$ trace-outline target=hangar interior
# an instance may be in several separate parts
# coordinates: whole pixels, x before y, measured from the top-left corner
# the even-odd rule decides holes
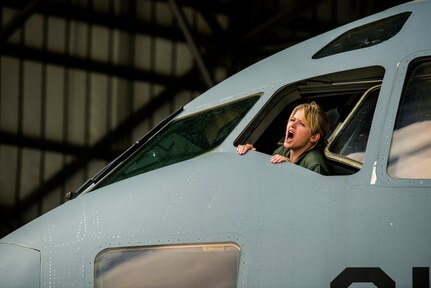
[[[336,27],[407,1],[395,0],[378,1],[344,0],[258,0],[248,1],[214,0],[2,0],[0,6],[0,199],[0,238],[33,219],[65,202],[65,194],[76,189],[168,115],[209,88],[242,69],[276,52]]]

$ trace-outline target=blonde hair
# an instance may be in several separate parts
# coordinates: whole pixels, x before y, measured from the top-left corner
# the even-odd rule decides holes
[[[318,146],[326,146],[326,141],[325,137],[326,137],[329,130],[329,122],[326,114],[323,110],[318,104],[314,102],[308,103],[304,103],[299,105],[294,108],[290,116],[291,119],[295,113],[300,110],[303,110],[304,116],[309,124],[311,129],[312,135],[320,134],[320,138],[318,142],[311,148]]]

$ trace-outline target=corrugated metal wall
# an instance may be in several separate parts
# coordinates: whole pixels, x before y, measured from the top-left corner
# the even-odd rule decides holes
[[[158,28],[178,25],[167,2],[145,1],[97,0],[91,1],[67,1],[66,9],[73,11],[87,11],[88,15],[62,18],[35,13],[7,40],[6,52],[0,58],[0,125],[1,137],[10,139],[11,145],[0,144],[0,200],[3,216],[15,217],[11,210],[17,208],[26,215],[21,219],[15,219],[17,226],[65,202],[65,193],[76,189],[105,165],[118,153],[128,147],[162,119],[198,95],[199,91],[187,91],[165,97],[168,101],[141,112],[139,119],[129,123],[125,135],[117,132],[118,139],[106,141],[106,137],[121,124],[164,92],[174,80],[191,70],[194,60],[186,43],[179,34],[176,41],[169,37],[161,37]],[[103,141],[110,147],[89,161],[80,167],[68,173],[67,168],[88,152],[95,153],[91,148]],[[205,34],[205,24],[193,10],[183,11],[195,30]],[[4,7],[0,13],[4,27],[22,11]],[[59,173],[63,173],[63,180],[47,186]],[[127,17],[130,26],[108,21],[119,21]],[[95,19],[102,18],[107,23],[91,21],[93,14]]]

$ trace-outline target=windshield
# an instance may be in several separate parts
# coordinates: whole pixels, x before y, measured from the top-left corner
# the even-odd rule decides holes
[[[205,153],[220,145],[223,141],[245,115],[257,100],[259,96],[253,96],[242,100],[233,102],[194,114],[174,121],[167,126],[152,138],[118,167],[114,170],[96,185],[96,189],[130,177],[176,163],[187,160]]]

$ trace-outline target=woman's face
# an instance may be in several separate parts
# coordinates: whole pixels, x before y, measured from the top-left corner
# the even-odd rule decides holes
[[[304,113],[303,109],[300,109],[290,118],[287,124],[286,130],[286,134],[284,142],[284,147],[293,151],[297,150],[303,152],[309,149],[317,140],[315,139],[317,134],[313,136],[310,125],[306,119]]]

